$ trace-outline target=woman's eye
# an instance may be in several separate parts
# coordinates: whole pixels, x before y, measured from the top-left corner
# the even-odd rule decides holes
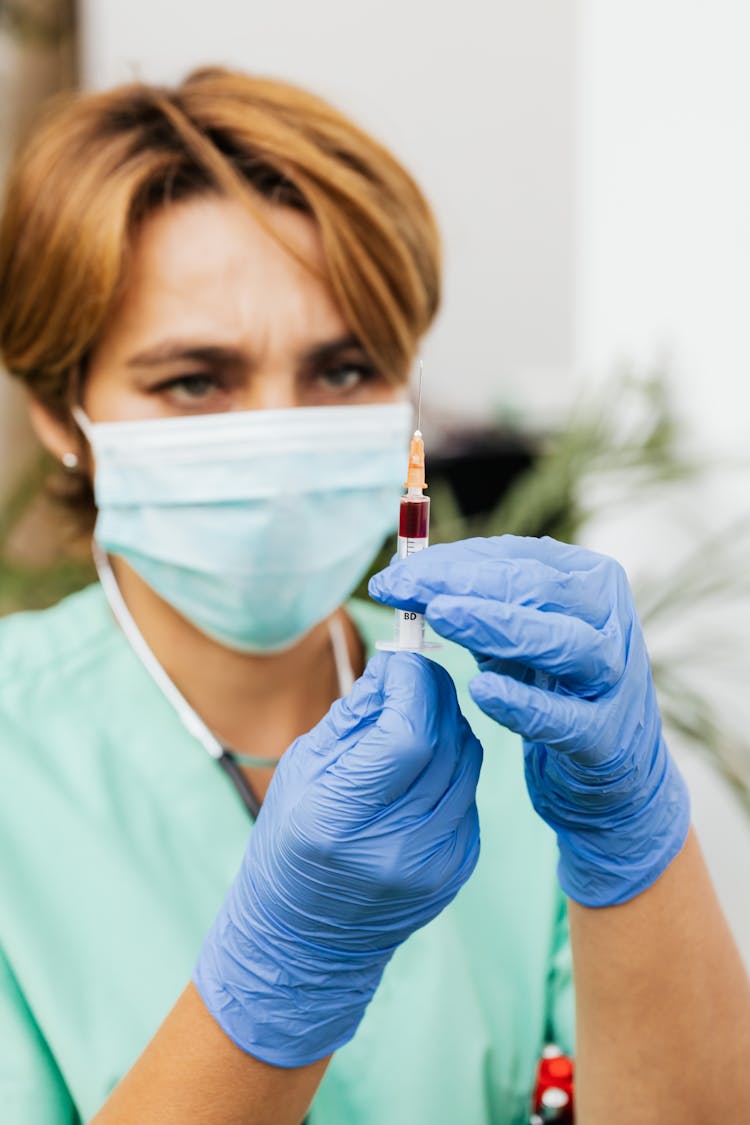
[[[222,388],[221,381],[212,375],[195,373],[177,377],[169,380],[158,387],[159,392],[167,393],[173,401],[186,404],[193,404],[203,401]]]
[[[366,364],[346,364],[320,373],[317,378],[326,388],[334,391],[343,392],[351,391],[370,378],[374,376],[374,369]]]

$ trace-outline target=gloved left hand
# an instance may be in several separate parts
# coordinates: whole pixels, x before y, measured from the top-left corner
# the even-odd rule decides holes
[[[201,951],[194,980],[205,1005],[228,1036],[244,1050],[265,1062],[284,1067],[300,1066],[327,1055],[352,1037],[392,953],[414,930],[430,921],[448,904],[475,868],[479,850],[478,817],[474,798],[482,757],[481,747],[459,709],[453,683],[445,669],[413,653],[374,656],[348,696],[338,701],[314,729],[297,739],[281,759],[250,838],[243,862]]]
[[[527,787],[536,810],[556,830],[560,852],[559,880],[567,895],[584,905],[601,906],[625,902],[653,883],[683,846],[689,826],[689,801],[686,787],[665,744],[646,648],[624,571],[612,558],[550,540],[504,536],[433,546],[393,564],[370,580],[370,596],[393,607],[424,613],[433,630],[473,651],[481,673],[469,683],[472,697],[489,716],[523,736]]]

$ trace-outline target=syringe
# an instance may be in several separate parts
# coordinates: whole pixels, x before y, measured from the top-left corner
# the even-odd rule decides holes
[[[424,549],[429,545],[430,498],[426,496],[424,441],[419,426],[421,422],[421,402],[422,364],[420,360],[418,424],[410,443],[407,477],[404,487],[406,491],[400,502],[397,559],[403,559]],[[419,651],[441,647],[438,643],[424,641],[425,623],[423,614],[411,611],[396,610],[396,631],[395,640],[391,642],[377,642],[376,648],[388,651]]]

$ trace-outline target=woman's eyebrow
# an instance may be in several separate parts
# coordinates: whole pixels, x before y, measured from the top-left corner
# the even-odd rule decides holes
[[[337,357],[341,352],[355,350],[362,351],[362,345],[358,338],[352,334],[348,334],[339,338],[314,345],[302,354],[302,359],[309,363],[324,363]]]
[[[238,364],[246,362],[246,357],[242,349],[227,345],[211,345],[181,340],[165,340],[130,357],[127,362],[127,367],[150,367],[177,361],[213,363],[229,363]]]
[[[130,357],[127,361],[127,367],[151,367],[181,361],[239,365],[247,362],[247,356],[241,348],[232,345],[204,344],[194,341],[174,339],[162,341]],[[323,363],[334,358],[343,351],[362,350],[361,342],[352,333],[341,337],[316,344],[303,352],[301,358],[306,362]]]

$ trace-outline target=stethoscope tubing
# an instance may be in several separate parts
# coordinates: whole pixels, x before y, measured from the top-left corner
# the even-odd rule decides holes
[[[225,749],[223,753],[216,760],[231,781],[252,821],[255,822],[260,811],[261,803],[231,751]]]

